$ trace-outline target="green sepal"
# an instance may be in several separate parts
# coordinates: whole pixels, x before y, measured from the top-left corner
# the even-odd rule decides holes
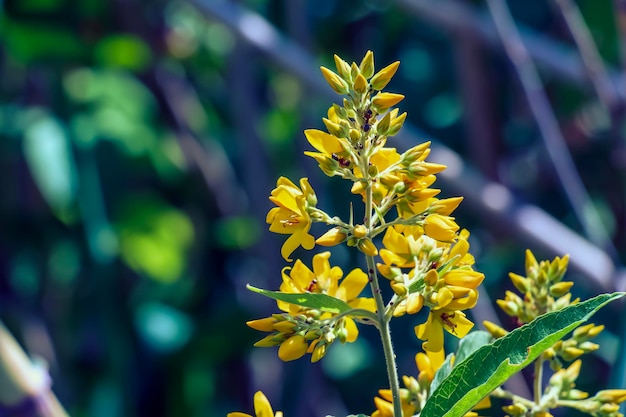
[[[505,382],[512,375],[520,371],[561,338],[587,320],[598,310],[610,302],[623,297],[626,293],[617,292],[612,294],[602,294],[586,301],[571,305],[561,310],[543,315],[490,344],[480,348],[452,369],[449,376],[444,379],[429,399],[419,417],[461,417],[482,399]]]

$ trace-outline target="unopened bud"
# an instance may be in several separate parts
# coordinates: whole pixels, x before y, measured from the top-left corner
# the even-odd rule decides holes
[[[525,414],[528,410],[523,404],[519,404],[515,403],[517,404],[513,404],[506,406],[502,407],[503,411],[513,416],[520,416]]]
[[[321,236],[315,241],[317,245],[324,246],[334,246],[341,243],[346,240],[347,236],[345,232],[340,227],[336,227],[331,229]]]
[[[387,136],[391,137],[396,135],[402,127],[404,123],[407,116],[407,112],[403,112],[400,116],[393,118],[390,124],[389,128],[387,132]]]
[[[359,93],[362,94],[366,92],[368,87],[368,84],[366,79],[362,74],[358,74],[354,82],[354,90]]]
[[[484,326],[491,335],[496,339],[500,338],[508,334],[508,332],[504,329],[496,324],[485,320],[483,323]]]
[[[561,353],[561,357],[566,361],[571,361],[577,358],[586,352],[582,351],[584,350],[574,347],[569,347],[564,349]]]
[[[595,397],[598,401],[608,403],[614,403],[619,404],[626,401],[626,389],[611,389],[607,390],[603,390],[598,392]]]
[[[360,238],[364,238],[367,234],[367,228],[363,225],[359,225],[355,226],[352,232],[353,236],[360,239]]]
[[[407,289],[405,285],[401,283],[393,282],[390,284],[392,289],[394,292],[395,293],[400,296],[404,296],[407,292]]]
[[[556,283],[551,286],[550,287],[550,295],[554,297],[560,297],[567,293],[571,288],[574,284],[573,282],[562,281]]]
[[[372,89],[379,91],[383,89],[388,83],[396,72],[400,62],[396,61],[382,69],[377,73],[373,77],[370,82]]]
[[[409,314],[415,314],[419,312],[422,308],[424,304],[424,299],[422,295],[418,293],[413,293],[408,296],[406,303],[406,312]]]
[[[247,320],[246,325],[256,330],[267,332],[274,332],[274,324],[278,321],[273,317],[268,317],[266,318],[248,321]]]
[[[360,239],[358,242],[357,246],[359,250],[367,255],[372,256],[378,255],[378,251],[371,239]]]
[[[395,105],[404,99],[404,95],[400,94],[392,93],[381,92],[376,95],[372,100],[372,107],[377,113],[381,114],[391,107]]]
[[[285,334],[289,334],[294,333],[294,329],[296,325],[296,323],[288,321],[283,321],[281,322],[275,323],[273,326],[275,330],[279,331],[281,333]]]
[[[364,77],[369,79],[374,73],[374,56],[371,50],[368,50],[365,55],[359,66],[360,72]]]
[[[334,72],[325,67],[320,67],[320,68],[324,77],[327,82],[336,93],[341,94],[347,94],[349,90],[348,84],[338,75]]]
[[[510,274],[509,272],[509,277],[516,289],[522,293],[527,293],[530,289],[530,280],[527,278],[517,274],[511,272]]]

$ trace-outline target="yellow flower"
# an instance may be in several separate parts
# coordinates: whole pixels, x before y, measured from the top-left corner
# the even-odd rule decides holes
[[[260,391],[257,391],[254,396],[255,416],[248,414],[240,412],[232,412],[227,414],[227,417],[279,417],[283,417],[283,412],[277,411],[275,415],[267,397]]]
[[[289,234],[291,235],[283,245],[281,251],[283,258],[290,262],[289,257],[297,247],[301,246],[308,250],[312,249],[315,244],[315,240],[313,236],[308,233],[311,226],[311,219],[307,210],[310,207],[314,207],[316,203],[315,193],[309,184],[306,178],[300,179],[300,189],[291,181],[284,177],[280,177],[277,182],[277,186],[271,193],[270,200],[278,206],[269,211],[266,218],[266,222],[270,225],[270,231],[281,234]]]
[[[293,267],[285,267],[282,272],[283,282],[280,287],[280,291],[286,293],[322,293],[339,299],[347,303],[353,308],[362,308],[375,312],[375,302],[373,298],[362,298],[358,297],[368,282],[368,276],[359,268],[354,268],[342,281],[343,271],[337,266],[331,267],[329,260],[331,253],[326,251],[313,256],[313,272],[302,261],[296,260]],[[293,315],[297,314],[303,307],[279,301],[277,303],[280,309]]]
[[[424,230],[426,234],[434,239],[444,242],[449,242],[454,240],[459,227],[451,217],[437,214],[431,214],[424,219]]]
[[[386,231],[382,241],[385,248],[380,250],[380,255],[386,265],[395,265],[401,268],[409,268],[415,266],[415,257],[419,255],[425,242],[422,236],[406,233],[408,234],[401,233],[394,227],[389,227]]]
[[[425,341],[423,345],[423,350],[437,354],[443,353],[443,344],[444,340],[443,331],[444,329],[459,338],[463,337],[473,328],[473,323],[467,318],[463,312],[443,309],[431,310],[426,322],[415,327],[416,336],[420,339]],[[437,370],[441,365],[441,363],[434,363],[433,365]],[[442,363],[443,361],[443,354],[440,357]]]

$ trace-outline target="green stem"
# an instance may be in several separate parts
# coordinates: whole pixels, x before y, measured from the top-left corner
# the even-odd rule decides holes
[[[535,360],[534,367],[534,385],[533,383],[534,391],[534,402],[538,405],[540,404],[542,396],[542,389],[543,367],[543,360],[541,356]]]
[[[376,271],[374,257],[370,255],[366,255],[366,260],[372,293],[375,300],[379,322],[378,329],[381,337],[391,393],[394,411],[394,417],[402,417],[402,412],[399,383],[394,351],[391,339],[390,328],[390,317],[386,316],[386,311],[380,288]],[[371,230],[372,206],[372,191],[371,182],[368,182],[366,190],[365,213],[364,224]]]
[[[390,331],[390,316],[385,316],[385,307],[378,281],[377,275],[375,270],[374,257],[367,255],[367,265],[371,281],[370,283],[373,295],[376,302],[377,312],[380,324],[378,328],[381,336],[381,340],[383,347],[390,388],[392,395],[394,411],[394,417],[402,417],[402,412],[400,394],[399,382],[392,341]]]

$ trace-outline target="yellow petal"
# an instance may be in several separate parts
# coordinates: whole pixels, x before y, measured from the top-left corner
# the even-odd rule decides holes
[[[261,391],[257,391],[254,396],[254,404],[256,417],[274,417],[274,413],[268,399]]]
[[[368,275],[359,268],[355,268],[344,278],[339,286],[339,291],[344,292],[345,296],[344,301],[348,301],[356,299],[368,282]]]
[[[357,298],[349,302],[350,307],[356,309],[362,309],[370,311],[375,313],[377,311],[376,308],[376,303],[374,299],[372,298]]]
[[[320,130],[314,129],[308,129],[304,131],[304,132],[307,139],[312,146],[317,150],[322,153],[329,155],[340,153],[344,151],[344,150],[339,139],[336,137]]]
[[[346,342],[352,343],[356,341],[358,337],[359,332],[356,324],[353,319],[349,317],[345,317],[344,319],[345,327],[347,334]]]
[[[232,412],[227,414],[227,417],[254,417],[250,415],[245,413],[239,412]]]

